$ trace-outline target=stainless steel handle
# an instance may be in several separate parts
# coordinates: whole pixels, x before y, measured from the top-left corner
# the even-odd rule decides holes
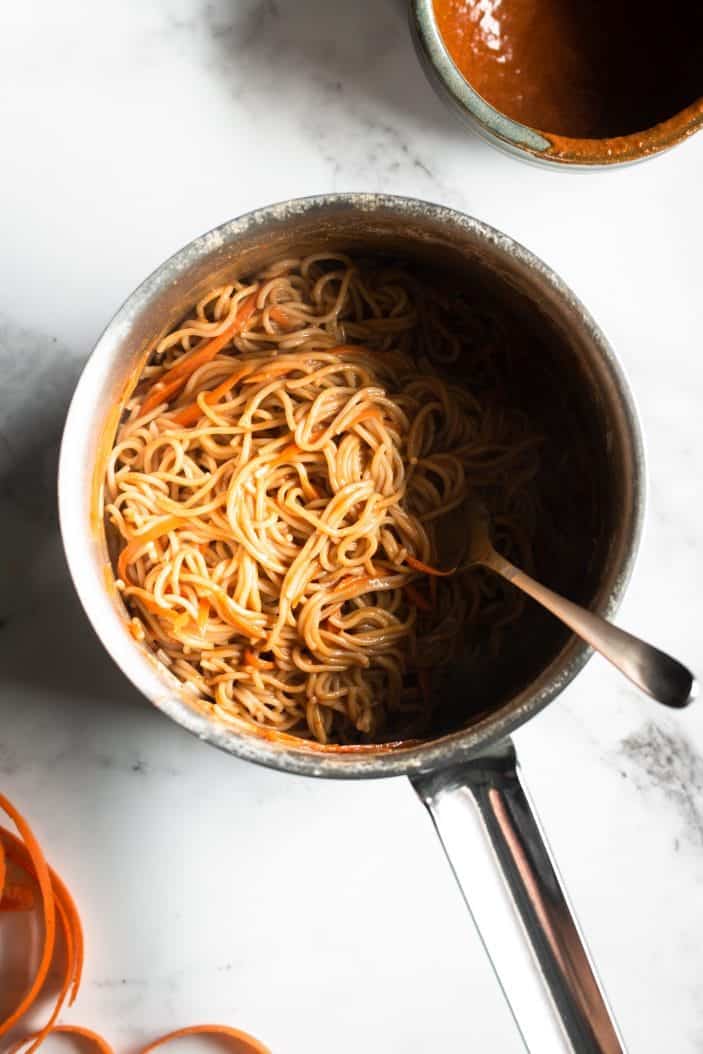
[[[520,779],[512,742],[503,742],[487,756],[413,779],[414,788],[428,809],[529,1054],[624,1054],[625,1048],[594,971],[594,967],[560,882],[555,864]]]
[[[696,697],[698,688],[693,673],[676,659],[549,589],[496,553],[492,553],[487,565],[545,607],[617,668],[643,691],[661,703],[674,708],[686,708]]]

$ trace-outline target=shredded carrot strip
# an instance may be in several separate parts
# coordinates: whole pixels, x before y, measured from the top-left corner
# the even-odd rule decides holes
[[[147,610],[152,613],[168,619],[174,622],[179,618],[181,613],[176,613],[171,609],[159,603],[147,594],[143,595],[139,594],[135,599]]]
[[[262,660],[259,655],[252,650],[253,649],[245,648],[243,656],[243,661],[245,665],[261,670],[269,670],[274,669],[274,663],[270,661]]]
[[[16,827],[25,845],[30,858],[33,872],[41,893],[43,926],[44,930],[42,952],[34,978],[27,992],[13,1012],[0,1025],[0,1036],[6,1034],[20,1019],[34,1003],[44,983],[53,957],[56,927],[55,904],[49,869],[40,847],[31,829],[24,818],[4,795],[0,793],[0,808],[9,816]],[[11,858],[5,841],[5,850],[10,860]]]
[[[373,407],[367,407],[362,409],[358,415],[350,420],[347,427],[351,427],[359,424],[367,420],[372,419],[381,422],[383,419],[381,411],[377,408]]]
[[[288,460],[293,457],[296,457],[302,453],[302,449],[295,443],[290,443],[281,450],[276,460]]]
[[[120,554],[118,560],[118,576],[127,583],[127,568],[134,560],[138,551],[146,544],[158,538],[179,526],[183,525],[188,522],[181,517],[173,516],[168,516],[144,531],[132,537]]]
[[[219,401],[230,389],[254,369],[250,363],[248,366],[243,366],[233,372],[223,381],[204,395],[204,400],[208,405],[212,405]],[[202,411],[198,400],[179,409],[170,415],[173,422],[184,427],[187,427],[197,422],[202,415]]]
[[[244,635],[248,636],[252,640],[260,640],[265,637],[265,633],[254,626],[248,624],[238,613],[234,612],[227,606],[226,601],[229,599],[223,591],[221,596],[216,592],[212,593],[210,598],[213,606],[221,618],[227,622]]]
[[[407,583],[404,588],[406,596],[410,603],[419,610],[428,612],[432,610],[432,605],[412,583]]]
[[[166,377],[156,382],[144,400],[140,412],[140,417],[146,414],[168,400],[184,386],[188,378],[199,368],[213,359],[229,342],[233,336],[239,334],[255,309],[256,303],[256,292],[243,302],[230,325],[215,337],[198,345],[194,350],[179,358],[171,369],[167,371]]]
[[[269,1049],[249,1034],[231,1027],[222,1025],[197,1025],[176,1030],[156,1040],[141,1050],[138,1054],[149,1054],[160,1046],[172,1040],[193,1035],[201,1034],[226,1037],[235,1040],[233,1048],[234,1054],[272,1054]]]
[[[226,345],[232,337],[240,332],[255,310],[257,293],[254,292],[242,303],[230,325],[219,334],[204,344],[200,345],[186,356],[179,359],[169,371],[170,377],[180,376],[189,377],[198,368],[213,359]]]
[[[160,381],[151,388],[141,407],[140,416],[143,416],[149,413],[161,404],[170,402],[173,396],[179,393],[185,385],[187,377],[177,377],[168,381]]]
[[[300,370],[300,367],[292,367],[286,361],[272,362],[264,368],[251,374],[248,379],[249,383],[254,383],[267,382],[290,371],[291,369]]]
[[[409,566],[416,570],[425,574],[441,577],[449,576],[455,573],[456,567],[446,571],[440,570],[424,563],[410,555],[406,555],[406,561]]]
[[[0,903],[1,905],[5,893],[5,889],[7,870],[7,866],[5,850],[2,841],[0,841]]]
[[[270,317],[280,326],[287,327],[291,325],[291,319],[285,311],[277,305],[271,307],[269,313]]]
[[[196,620],[199,631],[202,633],[206,626],[210,611],[210,606],[208,601],[202,596],[198,601],[198,609],[197,620]]]

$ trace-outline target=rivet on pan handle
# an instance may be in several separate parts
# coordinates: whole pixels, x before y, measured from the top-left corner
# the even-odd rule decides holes
[[[625,1054],[625,1049],[539,824],[520,779],[514,748],[508,740],[480,758],[412,779],[416,791],[428,809],[529,1054]]]

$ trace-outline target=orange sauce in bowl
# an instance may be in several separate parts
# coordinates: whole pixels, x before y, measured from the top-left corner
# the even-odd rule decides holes
[[[446,47],[457,68],[476,91],[503,114],[526,125],[559,136],[598,140],[630,135],[662,124],[703,97],[703,3],[699,0],[673,0],[672,4],[647,0],[617,0],[597,5],[579,0],[434,0],[435,20]]]

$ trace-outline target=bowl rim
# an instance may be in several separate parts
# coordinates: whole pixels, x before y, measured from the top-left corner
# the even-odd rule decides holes
[[[107,652],[142,694],[174,721],[199,738],[245,760],[301,775],[348,778],[412,775],[466,760],[507,736],[531,716],[545,707],[578,673],[592,653],[586,644],[571,637],[547,668],[555,672],[537,692],[527,688],[490,716],[466,728],[416,745],[333,750],[290,736],[283,737],[243,724],[225,724],[187,703],[183,689],[165,681],[166,668],[153,657],[142,654],[127,630],[125,616],[119,616],[105,579],[105,565],[89,555],[96,542],[89,507],[97,456],[89,409],[100,404],[98,397],[105,389],[112,364],[119,356],[135,319],[143,318],[163,290],[220,249],[236,244],[245,234],[284,224],[296,217],[322,217],[336,206],[365,213],[384,211],[404,220],[426,217],[451,229],[460,229],[536,274],[577,318],[615,390],[632,452],[631,509],[629,529],[622,542],[622,561],[598,610],[608,616],[616,610],[632,571],[641,535],[645,495],[644,454],[639,420],[629,384],[611,346],[587,309],[556,273],[522,245],[478,219],[447,207],[413,198],[381,194],[337,193],[293,199],[247,212],[192,240],[160,265],[129,295],[100,336],[82,371],[69,408],[61,444],[58,475],[59,523],[70,574],[87,616]]]
[[[663,153],[703,128],[703,96],[668,119],[647,129],[625,135],[599,139],[590,139],[553,134],[530,126],[513,119],[494,107],[476,91],[454,63],[438,27],[434,11],[434,0],[410,0],[409,11],[411,31],[420,62],[429,80],[444,100],[487,141],[511,155],[555,169],[564,168],[589,170],[635,164]]]

